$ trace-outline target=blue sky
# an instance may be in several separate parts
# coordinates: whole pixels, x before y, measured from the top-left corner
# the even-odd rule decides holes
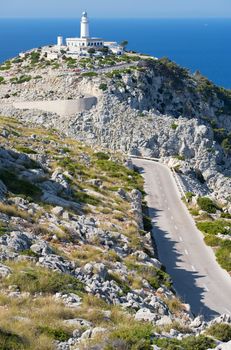
[[[136,17],[150,18],[161,17],[231,17],[231,0],[7,0],[2,2],[0,9],[0,17],[79,17],[82,10],[87,9],[91,17],[97,17],[101,18],[108,17],[123,17],[127,18]]]

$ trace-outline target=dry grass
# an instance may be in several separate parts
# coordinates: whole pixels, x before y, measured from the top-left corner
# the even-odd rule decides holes
[[[9,216],[17,217],[21,217],[22,219],[27,220],[31,219],[31,215],[26,212],[19,209],[14,205],[10,205],[2,203],[0,203],[0,212],[1,212]]]
[[[76,312],[67,308],[62,304],[56,301],[51,297],[39,297],[35,299],[30,297],[14,298],[6,297],[8,296],[2,294],[0,297],[0,329],[1,329],[7,332],[11,332],[23,339],[24,343],[23,349],[30,350],[50,350],[54,349],[52,334],[47,335],[41,329],[54,329],[61,333],[61,332],[69,334],[73,331],[73,327],[67,327],[63,322],[63,320],[76,317]]]
[[[102,261],[104,257],[104,252],[102,249],[94,247],[93,245],[81,245],[81,246],[74,248],[76,249],[71,252],[71,259],[77,261],[80,266],[84,265],[89,262],[93,261],[98,262],[102,262]]]
[[[180,312],[184,310],[184,306],[182,301],[179,298],[175,297],[171,299],[168,298],[164,298],[163,300],[164,302],[168,307],[171,312],[176,315],[180,314]]]

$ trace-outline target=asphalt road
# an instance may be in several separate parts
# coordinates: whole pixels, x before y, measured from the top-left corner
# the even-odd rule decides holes
[[[157,246],[159,258],[172,278],[174,287],[177,293],[185,302],[190,304],[192,312],[196,315],[203,314],[207,320],[217,315],[225,313],[231,315],[231,278],[227,272],[221,268],[216,261],[215,256],[211,248],[204,243],[202,233],[198,231],[193,220],[186,207],[181,200],[175,181],[172,176],[169,169],[165,166],[156,162],[139,159],[133,159],[133,163],[139,168],[145,180],[145,190],[147,194],[147,200],[151,217],[153,222],[153,234]]]

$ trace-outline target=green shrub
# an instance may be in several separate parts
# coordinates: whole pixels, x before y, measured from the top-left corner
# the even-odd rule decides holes
[[[38,254],[37,254],[30,249],[27,249],[20,252],[21,256],[22,255],[34,257],[38,257]]]
[[[14,173],[6,170],[1,170],[0,173],[0,179],[4,182],[8,189],[10,191],[15,194],[33,198],[38,197],[41,195],[41,191],[37,186],[26,180],[22,180],[17,177]]]
[[[110,344],[105,347],[105,350],[112,350],[116,348],[112,344],[115,343],[119,341],[121,341],[123,345],[123,349],[138,350],[150,350],[152,349],[151,344],[151,339],[153,331],[152,327],[150,324],[146,323],[141,323],[131,322],[131,324],[129,325],[122,325],[111,333],[110,336]]]
[[[197,199],[197,203],[201,209],[202,210],[203,210],[209,213],[216,213],[216,211],[218,208],[216,204],[209,198],[205,197],[200,197]]]
[[[125,281],[121,279],[121,278],[118,274],[114,273],[110,273],[108,279],[109,280],[114,280],[119,286],[122,290],[124,294],[130,293],[131,289]]]
[[[4,64],[0,65],[0,71],[6,71],[11,69],[11,62],[10,61],[6,61]]]
[[[37,154],[37,152],[27,147],[20,146],[16,146],[15,149],[19,152],[20,152],[28,154]]]
[[[224,234],[229,234],[230,232],[230,230],[231,224],[227,222],[224,220],[217,220],[213,221],[197,222],[197,228],[203,232],[207,234],[210,234],[215,235],[219,233]]]
[[[155,289],[158,289],[161,285],[165,285],[166,287],[171,288],[171,281],[169,276],[167,273],[160,269],[158,269],[153,266],[148,266],[134,262],[127,261],[126,264],[128,269],[131,270],[135,270],[137,275],[148,281],[151,286]]]
[[[71,338],[72,333],[65,330],[59,328],[55,329],[52,328],[47,326],[39,326],[38,329],[39,333],[45,334],[46,335],[58,341],[63,342],[67,341],[70,337]]]
[[[231,152],[231,137],[228,137],[224,139],[223,140],[221,144],[222,147],[226,153],[230,154]]]
[[[216,252],[216,255],[218,263],[225,269],[229,272],[230,270],[231,272],[231,241],[225,240],[221,242],[220,246]]]
[[[108,88],[106,83],[101,83],[99,87],[99,89],[103,90],[101,91],[106,91],[107,89]]]
[[[77,294],[83,291],[83,284],[79,280],[72,276],[54,271],[41,267],[37,266],[34,264],[24,263],[16,265],[12,263],[10,266],[13,272],[8,278],[3,280],[2,283],[7,286],[12,285],[17,285],[22,292],[39,293],[37,292],[48,293],[52,293],[61,292],[68,293],[72,292]]]
[[[190,192],[186,192],[185,195],[188,200],[192,200],[192,198],[196,195],[194,193]]]
[[[199,215],[199,211],[196,209],[190,209],[190,213],[194,216],[198,216]]]
[[[185,157],[181,155],[176,155],[173,157],[179,160],[184,161],[185,159]]]
[[[213,247],[219,246],[221,240],[217,237],[213,235],[206,235],[204,238],[205,243],[210,246]]]
[[[8,232],[8,230],[6,226],[6,224],[1,221],[0,222],[0,236],[1,236]]]
[[[17,59],[16,57],[13,61],[12,59],[12,63],[17,64],[18,63],[22,63],[23,61],[19,56]]]
[[[40,52],[35,52],[35,51],[31,53],[30,56],[30,60],[32,64],[38,63],[40,58]]]
[[[178,128],[178,124],[174,123],[172,123],[171,126],[172,129],[175,130]]]
[[[181,340],[164,338],[160,339],[154,339],[154,344],[155,344],[165,350],[194,350],[207,350],[208,348],[212,348],[215,346],[215,342],[211,339],[204,336],[200,336],[196,337],[191,336]]]
[[[96,164],[100,171],[108,172],[107,173],[107,175],[115,179],[120,179],[127,183],[126,184],[129,190],[132,188],[136,188],[142,191],[143,185],[143,180],[140,174],[132,170],[128,169],[124,166],[113,161],[109,160],[104,160],[100,159],[96,161]]]
[[[86,73],[82,73],[82,77],[94,77],[99,75],[95,72],[84,72]]]
[[[214,324],[205,332],[209,335],[210,335],[223,342],[228,342],[230,339],[231,341],[231,325],[227,324]]]
[[[103,152],[98,152],[94,154],[97,158],[99,160],[109,160],[110,156],[107,154]]]
[[[78,191],[77,190],[74,194],[76,201],[87,204],[91,205],[96,206],[100,204],[101,204],[101,200],[98,198],[88,194],[84,192]]]
[[[19,336],[10,332],[7,332],[1,329],[0,330],[0,349],[3,350],[21,350],[25,349],[25,345],[23,339]]]
[[[4,77],[0,76],[0,84],[4,82]]]
[[[221,218],[230,219],[231,219],[231,214],[227,213],[221,213]]]
[[[18,78],[16,77],[11,79],[11,82],[14,84],[21,84],[27,82],[29,82],[30,81],[32,77],[31,76],[23,75]]]

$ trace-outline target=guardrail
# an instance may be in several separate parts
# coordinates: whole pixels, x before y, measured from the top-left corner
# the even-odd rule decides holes
[[[136,158],[140,159],[149,160],[153,161],[160,162],[160,159],[158,158],[144,157],[133,155],[128,155],[128,157],[132,158]]]
[[[187,198],[185,192],[181,183],[174,168],[173,167],[169,168],[171,169],[173,176],[173,177],[175,180],[177,186],[181,194],[182,194],[186,201],[187,203]]]

